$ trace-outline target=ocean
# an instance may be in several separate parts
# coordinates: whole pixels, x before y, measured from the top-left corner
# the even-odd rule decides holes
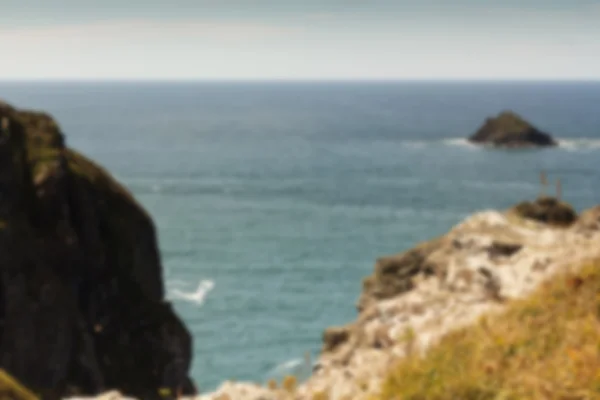
[[[505,208],[540,194],[539,173],[544,170],[552,182],[560,178],[564,198],[580,210],[600,203],[600,83],[489,82],[287,83],[200,82],[186,83],[96,83],[0,82],[0,98],[19,107],[42,109],[58,118],[69,144],[102,164],[130,189],[153,216],[157,225],[169,297],[193,334],[195,350],[192,375],[202,391],[212,390],[224,379],[261,381],[289,374],[306,375],[305,354],[317,357],[324,328],[349,322],[356,317],[355,303],[360,293],[362,278],[371,273],[376,257],[400,252],[441,234],[477,210]],[[556,149],[509,151],[475,148],[464,140],[488,117],[510,108],[562,141]]]

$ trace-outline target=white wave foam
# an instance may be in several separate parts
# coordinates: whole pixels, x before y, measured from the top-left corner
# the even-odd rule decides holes
[[[575,138],[571,139],[566,139],[558,140],[560,148],[571,151],[580,150],[595,150],[600,149],[600,139],[586,138]],[[415,148],[424,147],[429,144],[429,145],[442,144],[448,146],[476,149],[480,147],[480,146],[470,142],[465,138],[451,138],[447,139],[443,139],[438,141],[409,141],[405,142],[407,146],[413,147]]]
[[[450,139],[430,140],[408,140],[401,142],[404,146],[416,149],[420,149],[432,146],[440,146],[438,145],[446,146],[450,146],[474,149],[478,147],[464,138],[448,138]]]
[[[600,149],[600,139],[582,138],[571,139],[559,140],[559,145],[560,147],[570,151],[583,150],[589,150]]]
[[[298,359],[293,359],[276,366],[270,373],[271,374],[278,374],[294,370],[299,367],[305,364],[305,360],[297,358]]]
[[[171,289],[168,298],[172,300],[182,300],[190,302],[199,305],[203,304],[209,292],[214,288],[215,284],[212,280],[201,280],[195,292],[186,292],[176,288]]]
[[[470,142],[465,138],[453,138],[449,139],[445,139],[441,141],[442,143],[446,145],[460,147],[473,149],[477,148],[477,146],[471,142]]]
[[[286,376],[295,376],[301,383],[307,379],[311,376],[315,362],[311,362],[308,358],[304,359],[299,358],[295,358],[280,364],[267,373],[266,379],[280,379]]]

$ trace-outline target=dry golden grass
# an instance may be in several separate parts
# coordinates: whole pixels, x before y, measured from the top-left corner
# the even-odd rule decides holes
[[[325,392],[317,392],[315,393],[314,393],[311,400],[328,400],[330,399],[329,395]]]
[[[544,285],[533,295],[525,300],[516,301],[500,316],[482,318],[478,324],[448,335],[423,358],[416,356],[403,360],[391,370],[375,400],[490,400],[494,399],[569,400],[600,399],[600,261],[583,267],[577,275],[561,276]]]
[[[270,379],[267,383],[267,385],[268,389],[274,391],[278,389],[278,385],[276,381],[272,379]]]
[[[286,376],[283,378],[281,386],[283,390],[289,393],[294,393],[298,385],[297,378],[292,375],[288,375],[290,376]]]
[[[5,400],[39,400],[39,398],[4,370],[0,369],[0,399]]]

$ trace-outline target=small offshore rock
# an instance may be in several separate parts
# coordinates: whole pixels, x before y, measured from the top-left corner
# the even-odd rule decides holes
[[[489,145],[494,147],[515,148],[544,147],[550,147],[558,145],[557,141],[549,134],[538,129],[519,115],[511,111],[505,111],[493,118],[488,118],[482,126],[468,139],[471,143],[485,145]]]

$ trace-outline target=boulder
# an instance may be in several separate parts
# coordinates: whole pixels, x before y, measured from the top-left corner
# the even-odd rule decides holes
[[[348,341],[351,335],[351,326],[344,326],[342,327],[331,327],[326,329],[323,334],[323,352],[329,352],[333,351],[341,345]]]
[[[581,213],[578,219],[577,224],[578,229],[584,231],[600,231],[600,205],[599,205],[585,211]]]
[[[102,168],[81,154],[66,147],[64,137],[56,121],[45,113],[18,110],[5,103],[0,103],[0,339],[0,366],[47,400],[79,395],[96,395],[113,388],[127,395],[145,399],[174,398],[175,393],[195,394],[195,388],[188,376],[191,361],[192,341],[190,334],[164,297],[161,263],[154,225],[150,217],[127,190]]]
[[[512,111],[505,111],[493,118],[488,118],[478,131],[471,136],[468,140],[474,144],[489,145],[495,147],[516,148],[545,147],[556,146],[558,143],[547,133],[541,131]]]
[[[399,254],[380,258],[376,261],[374,273],[363,280],[363,289],[357,305],[359,311],[365,310],[368,306],[376,301],[390,298],[402,293],[410,291],[413,287],[413,279],[419,275],[430,276],[435,274],[436,268],[435,264],[430,260],[430,255],[437,250],[442,247],[443,239],[436,239],[431,241],[421,243],[414,248]]]

